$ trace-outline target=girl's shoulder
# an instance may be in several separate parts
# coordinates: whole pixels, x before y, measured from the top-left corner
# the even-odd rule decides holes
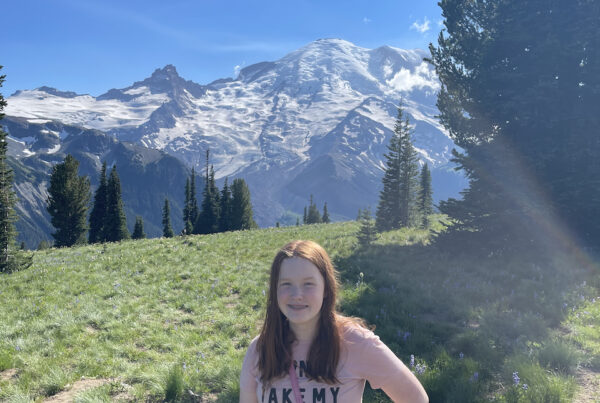
[[[340,321],[341,335],[344,343],[355,344],[360,344],[371,340],[378,339],[378,336],[375,335],[372,330],[366,327],[366,325],[364,321],[360,319],[343,317]]]

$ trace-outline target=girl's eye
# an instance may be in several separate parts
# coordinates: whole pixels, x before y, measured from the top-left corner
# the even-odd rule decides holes
[[[310,282],[309,283],[305,283],[305,286],[312,286],[315,284]]]

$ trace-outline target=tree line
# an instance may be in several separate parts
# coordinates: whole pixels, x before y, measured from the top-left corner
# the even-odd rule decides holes
[[[87,242],[92,243],[115,242],[130,238],[139,239],[146,237],[141,216],[137,216],[132,235],[128,232],[121,192],[121,187],[116,165],[112,167],[108,178],[106,162],[103,163],[89,219],[89,226],[86,220],[90,196],[90,178],[78,175],[79,162],[71,155],[67,155],[63,161],[52,168],[50,179],[48,204],[47,208],[56,231],[53,235],[55,246],[62,247],[85,243],[85,234],[88,234]],[[185,201],[183,210],[184,224],[182,235],[191,234],[206,234],[227,231],[257,228],[253,215],[249,188],[243,179],[235,179],[230,188],[226,179],[223,189],[220,193],[215,183],[213,166],[208,166],[209,151],[207,151],[207,165],[206,178],[201,209],[198,207],[195,186],[195,170],[193,170],[185,185]],[[171,237],[175,235],[171,225],[169,200],[165,198],[162,214],[163,237]]]

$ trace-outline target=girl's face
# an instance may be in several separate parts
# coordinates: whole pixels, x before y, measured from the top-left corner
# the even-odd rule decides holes
[[[279,308],[289,321],[292,328],[299,326],[310,328],[317,325],[321,308],[323,303],[324,291],[324,279],[317,267],[312,263],[305,259],[297,257],[293,257],[284,259],[281,265],[277,287],[277,300]]]

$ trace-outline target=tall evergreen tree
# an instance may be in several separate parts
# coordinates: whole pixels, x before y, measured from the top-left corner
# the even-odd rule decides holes
[[[553,242],[571,239],[569,229],[574,231],[575,241],[597,247],[600,236],[600,220],[589,218],[600,216],[600,174],[598,130],[600,126],[600,50],[597,23],[600,19],[600,7],[598,1],[582,0],[549,2],[544,0],[504,0],[492,1],[444,0],[440,2],[443,13],[445,29],[440,33],[437,46],[430,45],[431,59],[441,83],[438,101],[441,122],[462,151],[454,153],[455,161],[469,178],[469,188],[463,192],[461,200],[453,199],[440,203],[440,210],[457,221],[447,235],[461,238],[461,244],[478,243],[482,249],[500,251],[509,248],[552,241],[547,236],[560,234]]]
[[[401,134],[400,171],[400,225],[403,227],[417,225],[418,210],[417,207],[417,198],[419,186],[419,173],[417,153],[412,144],[410,125],[407,117],[404,121],[404,128]]]
[[[357,237],[358,242],[360,247],[365,247],[370,245],[376,238],[376,231],[374,223],[371,214],[370,207],[364,209],[361,214],[360,227]]]
[[[221,194],[220,201],[219,231],[223,232],[231,230],[232,226],[231,222],[232,210],[232,195],[228,185],[228,179],[226,178]]]
[[[132,237],[132,239],[145,239],[146,237],[143,226],[143,220],[141,216],[137,216]]]
[[[190,219],[192,226],[195,225],[197,219],[199,214],[199,208],[197,199],[196,182],[196,176],[195,169],[196,168],[192,167],[190,182]]]
[[[324,205],[323,210],[322,222],[325,223],[330,223],[331,220],[330,219],[327,207],[327,203],[325,201]]]
[[[253,211],[251,201],[251,197],[249,189],[246,183],[242,178],[234,179],[231,187],[232,197],[231,220],[232,230],[242,230],[258,228],[258,227],[253,218]]]
[[[385,231],[409,225],[414,221],[416,195],[418,180],[418,164],[415,151],[412,145],[409,120],[404,115],[404,111],[400,105],[396,119],[394,132],[388,146],[388,153],[384,155],[386,162],[386,167],[382,181],[383,185],[376,213],[376,227],[378,231]]]
[[[5,272],[11,272],[28,267],[31,263],[31,258],[27,258],[20,252],[18,252],[15,244],[16,234],[14,223],[18,218],[14,209],[17,199],[13,187],[13,172],[7,161],[8,144],[6,139],[7,135],[0,125],[0,273]],[[0,92],[0,121],[4,117],[3,110],[7,103]],[[5,75],[0,75],[0,88],[5,80]]]
[[[170,215],[170,211],[169,202],[167,198],[165,198],[165,202],[164,204],[162,216],[163,232],[163,237],[170,238],[174,236],[174,233],[171,224]]]
[[[123,203],[121,195],[121,191],[120,180],[117,171],[116,165],[113,165],[107,184],[107,208],[105,226],[105,240],[109,242],[117,242],[130,237],[126,224],[126,217],[124,211]]]
[[[205,234],[214,233],[219,231],[219,192],[214,180],[214,170],[211,164],[210,169],[209,168],[209,150],[207,150],[206,157],[206,179],[203,193],[202,208],[199,214],[194,228],[194,232],[200,234]]]
[[[303,224],[307,224],[307,208],[305,205],[303,213]]]
[[[308,207],[307,218],[307,224],[321,223],[322,219],[319,211],[317,206],[316,205],[313,200],[313,196],[311,193],[310,198],[310,203]]]
[[[431,175],[427,163],[425,163],[421,169],[420,178],[420,183],[418,201],[418,209],[420,214],[421,220],[421,224],[420,222],[422,228],[427,228],[429,224],[429,217],[433,212],[433,200],[432,196]]]
[[[105,225],[107,209],[107,187],[106,166],[106,162],[104,162],[101,169],[100,176],[99,185],[95,193],[93,207],[89,219],[89,232],[88,237],[89,243],[103,242],[106,240],[105,231]]]
[[[184,234],[191,234],[193,230],[193,226],[190,213],[191,207],[191,195],[190,180],[188,177],[186,181],[184,193],[185,195],[183,213],[184,230]]]
[[[52,234],[55,240],[54,245],[58,247],[72,246],[77,243],[85,242],[85,234],[87,229],[86,220],[88,205],[90,198],[90,186],[89,179],[78,175],[79,162],[70,154],[65,157],[63,162],[55,165],[52,169],[48,191],[49,195],[47,208],[51,218],[51,223],[58,230]]]

